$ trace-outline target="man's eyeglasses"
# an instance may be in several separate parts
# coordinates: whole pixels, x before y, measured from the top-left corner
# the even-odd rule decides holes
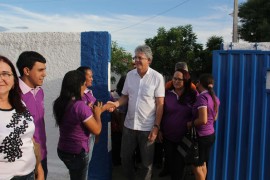
[[[173,77],[173,80],[176,81],[183,81],[184,79]]]
[[[136,61],[138,60],[141,61],[144,59],[148,59],[149,58],[142,57],[134,56],[132,59]]]
[[[10,79],[11,76],[13,76],[13,74],[8,72],[2,72],[1,74],[0,72],[0,77],[3,79]]]

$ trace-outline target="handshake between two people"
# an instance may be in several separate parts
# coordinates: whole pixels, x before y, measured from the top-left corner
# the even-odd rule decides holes
[[[105,111],[113,112],[118,106],[119,108],[119,103],[118,101],[114,102],[113,101],[109,101],[105,104],[103,106],[103,103],[98,101],[97,104],[96,102],[93,108],[94,113],[96,114],[100,114],[104,112]]]

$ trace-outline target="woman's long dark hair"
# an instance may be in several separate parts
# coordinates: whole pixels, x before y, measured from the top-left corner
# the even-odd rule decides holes
[[[19,80],[14,66],[11,61],[7,58],[3,56],[0,55],[0,63],[1,61],[3,62],[10,66],[14,79],[14,86],[12,88],[9,92],[8,98],[9,102],[11,105],[16,111],[16,112],[21,113],[27,110],[26,109],[26,108],[22,102],[21,97],[21,90],[19,86]]]
[[[81,72],[77,70],[73,70],[66,73],[63,80],[59,97],[54,101],[53,108],[53,113],[56,120],[56,126],[60,126],[58,125],[61,124],[62,119],[66,111],[67,106],[69,105],[72,100],[76,101],[77,100],[81,100],[81,87],[85,82],[85,75]]]
[[[217,111],[217,104],[215,96],[215,93],[213,89],[214,83],[214,79],[212,75],[210,74],[202,74],[199,79],[201,85],[206,89],[207,89],[213,100],[214,104],[214,109],[216,113]]]
[[[179,103],[183,104],[187,103],[191,105],[193,105],[195,103],[197,95],[196,91],[191,88],[191,80],[189,72],[188,72],[185,70],[181,69],[178,69],[174,72],[180,72],[184,75],[183,76],[184,87],[182,95],[179,98]],[[173,83],[170,89],[170,90],[174,89]]]

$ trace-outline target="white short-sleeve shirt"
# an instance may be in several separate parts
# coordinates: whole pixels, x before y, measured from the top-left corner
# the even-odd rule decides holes
[[[163,76],[161,74],[149,67],[147,73],[141,78],[136,69],[133,70],[128,73],[125,82],[122,92],[122,94],[128,96],[128,110],[124,124],[128,128],[135,130],[150,131],[154,124],[155,119],[156,115],[156,102],[155,97],[165,97],[165,89]]]

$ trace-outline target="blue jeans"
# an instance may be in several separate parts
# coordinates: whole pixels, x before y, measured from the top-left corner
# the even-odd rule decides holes
[[[91,134],[89,140],[89,150],[90,148],[89,153],[89,164],[90,162],[92,157],[94,145],[95,145],[95,135],[93,134]]]
[[[15,176],[10,180],[35,180],[35,175],[33,170],[32,172],[27,175],[23,176]]]
[[[142,170],[141,168],[139,174],[138,172],[139,179],[144,180],[151,180],[152,172],[152,166],[153,162],[154,152],[155,143],[153,142],[149,142],[148,140],[148,136],[150,132],[151,131],[141,131],[129,129],[125,127],[123,129],[122,139],[121,154],[121,159],[123,171],[125,175],[126,179],[131,180],[135,179],[135,173],[133,156],[137,145],[139,146],[141,158],[142,166]]]
[[[68,168],[70,176],[70,180],[86,180],[88,176],[89,155],[89,153],[86,153],[83,149],[80,154],[73,154],[62,151],[58,149],[57,150],[59,158],[63,161],[67,168]]]

